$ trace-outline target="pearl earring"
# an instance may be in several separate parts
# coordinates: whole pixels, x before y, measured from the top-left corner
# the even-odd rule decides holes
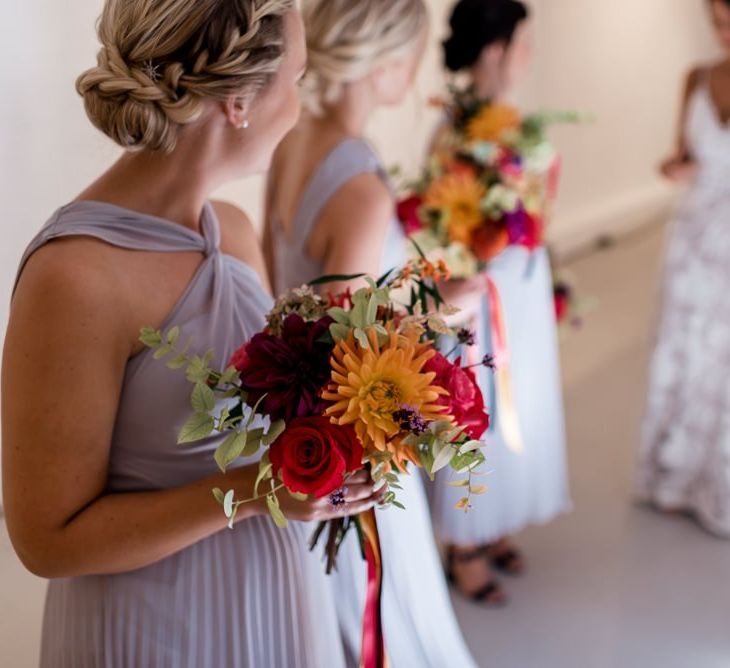
[[[241,124],[239,127],[241,129],[248,129],[250,126],[248,119],[245,119]]]

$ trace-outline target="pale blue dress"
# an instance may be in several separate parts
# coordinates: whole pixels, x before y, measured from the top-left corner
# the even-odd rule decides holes
[[[50,580],[42,630],[41,668],[343,668],[346,664],[338,632],[337,612],[329,581],[318,556],[307,549],[312,525],[291,521],[289,530],[279,530],[268,516],[242,521],[232,530],[226,529],[150,566],[124,573]],[[58,211],[29,246],[20,269],[35,251],[55,239],[73,236],[93,237],[113,246],[136,251],[201,253],[201,264],[185,292],[165,320],[163,328],[180,325],[183,339],[193,337],[195,353],[215,349],[215,365],[224,365],[236,348],[262,328],[271,300],[251,267],[219,250],[219,224],[212,206],[206,203],[201,217],[201,234],[166,220],[97,201],[74,202]],[[177,433],[190,414],[190,385],[181,371],[172,372],[145,350],[128,360],[111,445],[107,487],[109,494],[163,490],[191,483],[218,472],[212,455],[220,440],[213,438],[192,445],[177,445]]]
[[[476,666],[465,644],[451,605],[434,537],[421,476],[416,472],[403,478],[403,489],[398,494],[407,511],[394,508],[378,511],[377,517],[384,562],[383,615],[386,649],[392,668],[469,668]],[[272,221],[272,238],[274,242],[275,282],[278,290],[297,287],[323,274],[323,264],[307,255],[306,244],[320,213],[336,192],[350,180],[363,173],[377,173],[388,183],[387,176],[372,148],[361,139],[347,139],[338,145],[318,166],[303,193],[291,227],[290,238],[286,237],[278,220]],[[357,667],[359,657],[366,576],[365,565],[356,542],[356,536],[351,534],[340,555],[338,571],[333,577],[338,598],[338,610],[349,667]],[[383,254],[382,270],[386,271],[403,264],[406,258],[405,238],[394,215]],[[352,273],[357,273],[359,267],[352,267]]]
[[[447,543],[460,545],[487,544],[516,533],[530,525],[546,523],[571,509],[566,456],[566,445],[558,344],[550,264],[547,250],[541,247],[532,252],[512,245],[490,263],[488,273],[497,286],[503,307],[510,359],[510,367],[514,399],[524,447],[524,452],[516,452],[508,446],[502,432],[499,413],[496,409],[494,375],[491,370],[482,367],[477,373],[492,419],[492,426],[485,435],[487,463],[482,469],[489,475],[478,482],[487,484],[488,493],[473,498],[473,508],[468,512],[454,512],[454,506],[463,495],[463,491],[446,484],[455,477],[449,470],[440,473],[430,492],[434,523],[438,536]],[[492,352],[488,301],[484,296],[476,328],[479,359]]]

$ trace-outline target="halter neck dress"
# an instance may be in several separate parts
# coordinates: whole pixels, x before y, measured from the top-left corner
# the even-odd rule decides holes
[[[310,553],[307,543],[313,527],[292,521],[288,530],[279,530],[267,516],[242,521],[232,530],[226,529],[150,566],[125,573],[50,580],[48,588],[42,634],[41,668],[316,668],[345,666],[343,651],[337,635],[338,622],[330,585],[318,556]],[[192,337],[194,353],[215,349],[215,364],[224,365],[236,348],[261,329],[271,301],[251,267],[221,251],[219,225],[212,204],[204,205],[199,233],[169,221],[100,202],[78,201],[60,209],[33,240],[23,258],[20,270],[35,251],[55,239],[73,236],[93,237],[118,248],[157,252],[200,252],[203,260],[189,285],[164,322],[163,329],[178,324],[184,338]],[[190,445],[177,445],[177,433],[190,414],[190,386],[182,372],[170,370],[147,350],[128,360],[111,445],[107,487],[108,493],[128,493],[169,489],[199,480],[218,471],[212,455],[220,440],[214,438]]]
[[[384,566],[383,611],[386,650],[392,668],[442,668],[446,666],[473,668],[475,664],[464,641],[452,608],[433,534],[422,479],[417,471],[403,478],[399,499],[406,507],[406,512],[393,508],[377,512]],[[324,273],[323,262],[308,256],[306,249],[308,239],[321,212],[332,197],[349,181],[360,174],[376,173],[389,185],[387,175],[372,147],[361,139],[349,138],[337,145],[317,167],[302,195],[287,237],[279,220],[272,220],[272,239],[274,243],[275,283],[278,291],[298,287]],[[353,533],[342,548],[333,580],[348,664],[352,668],[358,667],[365,596],[366,568]],[[406,260],[406,242],[395,214],[388,232],[381,265],[382,272],[401,266]],[[359,267],[352,267],[353,274]]]

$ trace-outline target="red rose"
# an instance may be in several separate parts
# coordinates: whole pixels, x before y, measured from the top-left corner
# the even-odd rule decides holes
[[[228,366],[231,366],[235,368],[240,372],[245,369],[248,363],[248,355],[246,349],[247,343],[234,353],[229,362]]]
[[[362,469],[363,448],[352,427],[335,425],[327,418],[321,416],[295,418],[283,433],[270,447],[269,455],[274,475],[278,476],[290,491],[297,493],[310,494],[318,498],[324,497],[343,486],[345,474]]]
[[[406,235],[410,235],[421,230],[424,226],[419,215],[419,211],[423,204],[423,199],[419,196],[413,195],[397,203],[397,214],[398,218],[401,222]]]
[[[450,395],[440,397],[438,403],[447,408],[447,414],[453,416],[458,425],[464,427],[467,435],[473,439],[480,439],[488,429],[491,420],[486,410],[482,393],[477,383],[475,374],[472,369],[462,368],[458,359],[454,364],[438,352],[433,358],[428,361],[424,368],[425,372],[432,372],[436,374],[433,384],[448,391]]]

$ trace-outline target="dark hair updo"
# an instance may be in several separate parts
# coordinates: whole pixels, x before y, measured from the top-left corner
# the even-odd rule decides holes
[[[510,43],[519,24],[528,18],[529,13],[526,5],[518,0],[460,0],[454,8],[450,19],[451,35],[443,44],[445,57],[445,65],[450,71],[455,72],[475,64],[484,48],[496,43]]]

